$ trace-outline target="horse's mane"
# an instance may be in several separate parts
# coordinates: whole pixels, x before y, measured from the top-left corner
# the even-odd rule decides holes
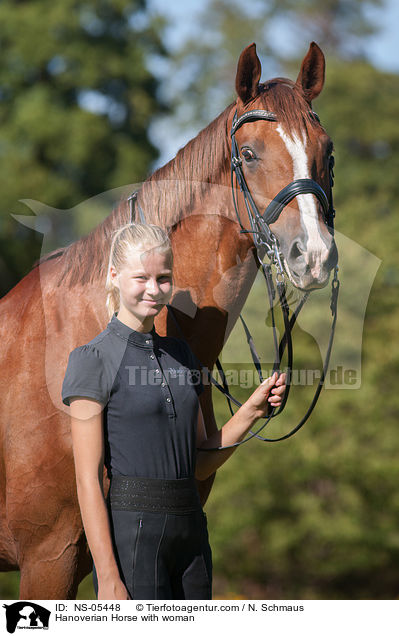
[[[129,205],[127,201],[122,201],[118,207],[114,209],[108,217],[89,234],[69,245],[44,255],[34,263],[33,268],[53,259],[58,259],[59,273],[57,284],[65,283],[69,287],[79,284],[90,283],[104,275],[108,263],[104,262],[104,245],[109,244],[114,230],[129,222]]]
[[[143,185],[138,200],[150,222],[169,228],[173,227],[177,222],[189,214],[192,209],[201,205],[213,184],[223,185],[223,174],[228,172],[230,158],[229,154],[227,121],[232,105],[230,105],[213,121],[177,153],[176,157],[155,172]]]
[[[146,222],[157,224],[169,230],[180,220],[189,214],[192,209],[203,201],[213,184],[222,184],[224,174],[229,174],[229,154],[227,122],[233,104],[230,104],[223,112],[177,153],[176,157],[154,172],[143,184],[139,193],[138,201],[144,212]],[[59,258],[60,272],[59,282],[63,281],[70,286],[92,282],[105,274],[104,245],[108,245],[112,233],[116,228],[128,222],[130,217],[128,201],[121,201],[106,219],[88,235],[66,247],[54,251],[42,257],[35,265],[40,264],[54,258]],[[304,129],[306,134],[317,124],[299,87],[293,82],[284,78],[276,78],[259,85],[259,94],[253,99],[261,99],[263,108],[274,112],[288,134]],[[136,204],[134,219],[139,220]],[[253,108],[252,102],[246,105],[246,110]]]
[[[140,189],[140,204],[144,210],[146,222],[157,224],[169,229],[182,218],[189,213],[194,201],[200,201],[213,183],[219,183],[225,164],[229,161],[226,128],[227,120],[231,105],[214,120],[183,148],[177,153],[176,157],[153,173]],[[130,221],[130,204],[122,200],[106,219],[89,234],[68,246],[49,253],[36,262],[34,266],[55,258],[59,258],[60,273],[58,282],[72,286],[78,283],[83,284],[92,282],[105,274],[107,263],[104,262],[104,245],[109,245],[112,233],[115,229]],[[133,220],[140,220],[136,203]]]

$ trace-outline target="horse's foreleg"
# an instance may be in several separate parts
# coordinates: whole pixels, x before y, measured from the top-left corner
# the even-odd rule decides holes
[[[208,385],[204,387],[204,391],[200,398],[201,407],[205,423],[207,436],[210,437],[213,433],[217,431],[217,426],[214,414],[212,401],[211,386]],[[205,505],[213,485],[216,473],[202,481],[197,481],[197,486],[200,497],[201,504]]]
[[[202,505],[204,506],[207,500],[211,490],[216,474],[215,472],[213,475],[202,481],[197,481],[197,487]]]
[[[45,544],[27,552],[20,567],[21,572],[20,587],[20,599],[75,599],[80,581],[91,571],[91,560],[87,552],[84,536],[76,543],[69,543],[62,547],[58,554],[52,554]]]

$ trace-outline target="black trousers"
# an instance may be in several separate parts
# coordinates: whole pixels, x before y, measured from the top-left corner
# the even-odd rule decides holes
[[[184,495],[178,499],[178,493],[172,494],[178,505],[171,505],[171,498],[167,495],[162,497],[163,502],[154,499],[150,493],[143,501],[141,492],[139,500],[132,503],[132,497],[119,492],[116,501],[108,501],[114,550],[121,577],[132,599],[189,599],[208,600],[212,598],[212,557],[208,536],[206,516],[200,505],[193,506],[184,504]],[[97,574],[93,568],[93,580],[96,596],[98,593]],[[128,509],[139,505],[143,506],[141,510]],[[145,503],[149,500],[153,502],[149,505]],[[160,510],[156,507],[165,508]]]

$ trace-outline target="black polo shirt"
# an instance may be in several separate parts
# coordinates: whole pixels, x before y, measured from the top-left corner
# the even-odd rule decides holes
[[[178,479],[193,476],[195,468],[197,420],[199,404],[198,397],[203,387],[194,357],[186,342],[175,338],[159,336],[154,329],[149,333],[136,332],[120,321],[115,313],[106,329],[87,344],[76,348],[70,354],[62,389],[62,401],[69,406],[69,399],[74,396],[93,398],[104,405],[105,464],[109,475],[116,474],[165,479]]]

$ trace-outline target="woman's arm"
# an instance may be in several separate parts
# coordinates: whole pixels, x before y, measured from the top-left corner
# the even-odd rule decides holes
[[[195,477],[199,480],[203,480],[216,471],[231,455],[237,447],[230,448],[223,450],[206,452],[207,448],[227,446],[240,442],[259,418],[267,415],[270,407],[278,407],[281,403],[286,386],[286,375],[274,373],[271,377],[267,379],[255,390],[247,401],[243,404],[229,421],[218,431],[207,439],[201,408],[199,412],[197,438],[197,455]]]
[[[72,440],[75,465],[78,498],[84,527],[88,543],[96,569],[98,581],[98,599],[126,600],[130,598],[125,586],[121,580],[114,554],[111,536],[109,519],[103,491],[104,446],[103,437],[103,407],[99,402],[84,398],[71,398],[70,405]]]

